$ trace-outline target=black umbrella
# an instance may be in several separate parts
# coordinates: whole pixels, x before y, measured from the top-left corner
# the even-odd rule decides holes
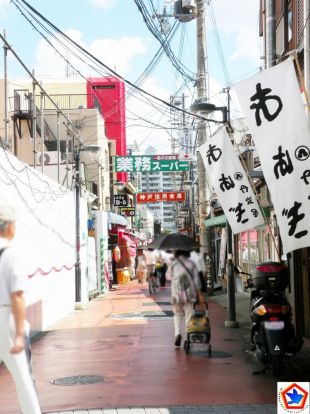
[[[198,249],[200,247],[198,243],[193,239],[185,234],[179,233],[171,233],[162,235],[153,241],[148,247],[154,249],[167,250],[171,251],[180,250],[184,250],[186,251]]]

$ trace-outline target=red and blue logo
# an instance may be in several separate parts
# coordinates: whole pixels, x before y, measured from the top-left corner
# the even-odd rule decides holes
[[[305,383],[278,383],[278,413],[283,413],[287,412],[292,413],[309,413],[309,383]]]

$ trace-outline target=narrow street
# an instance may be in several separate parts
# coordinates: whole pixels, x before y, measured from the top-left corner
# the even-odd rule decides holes
[[[225,301],[225,295],[215,296],[208,301],[212,328],[212,344],[213,354],[210,359],[205,352],[198,348],[192,350],[191,355],[186,355],[185,351],[174,347],[173,321],[171,306],[169,302],[170,287],[161,288],[154,296],[150,297],[145,285],[140,285],[133,282],[128,285],[121,285],[115,290],[96,298],[89,303],[87,309],[70,314],[54,326],[33,344],[33,367],[43,412],[63,412],[87,413],[86,409],[104,409],[136,407],[178,407],[173,410],[184,413],[193,409],[221,413],[237,412],[241,410],[245,412],[272,413],[276,399],[276,382],[269,373],[265,375],[251,375],[257,366],[252,356],[247,350],[246,336],[247,332],[244,328],[236,329],[228,329],[224,327],[226,312],[223,305],[216,303]],[[18,414],[14,383],[2,366],[0,372],[0,414]],[[91,384],[55,385],[50,382],[62,377],[80,376],[103,376],[103,381]],[[291,380],[302,380],[303,375],[300,371],[296,379],[296,366],[288,366],[286,377]]]

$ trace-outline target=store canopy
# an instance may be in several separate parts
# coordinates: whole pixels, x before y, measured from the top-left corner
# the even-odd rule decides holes
[[[110,212],[108,212],[108,218],[109,224],[115,224],[127,227],[129,224],[126,218],[118,214]]]
[[[119,243],[120,247],[126,246],[126,248],[128,248],[131,256],[135,256],[136,254],[136,244],[134,240],[127,234],[121,231],[119,231]]]

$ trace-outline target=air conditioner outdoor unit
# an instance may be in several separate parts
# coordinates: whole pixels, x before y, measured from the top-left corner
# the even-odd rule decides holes
[[[38,165],[42,165],[43,158],[44,156],[44,165],[50,165],[57,164],[58,160],[58,155],[57,151],[47,151],[43,153],[43,154],[39,152],[37,154],[37,163]]]

